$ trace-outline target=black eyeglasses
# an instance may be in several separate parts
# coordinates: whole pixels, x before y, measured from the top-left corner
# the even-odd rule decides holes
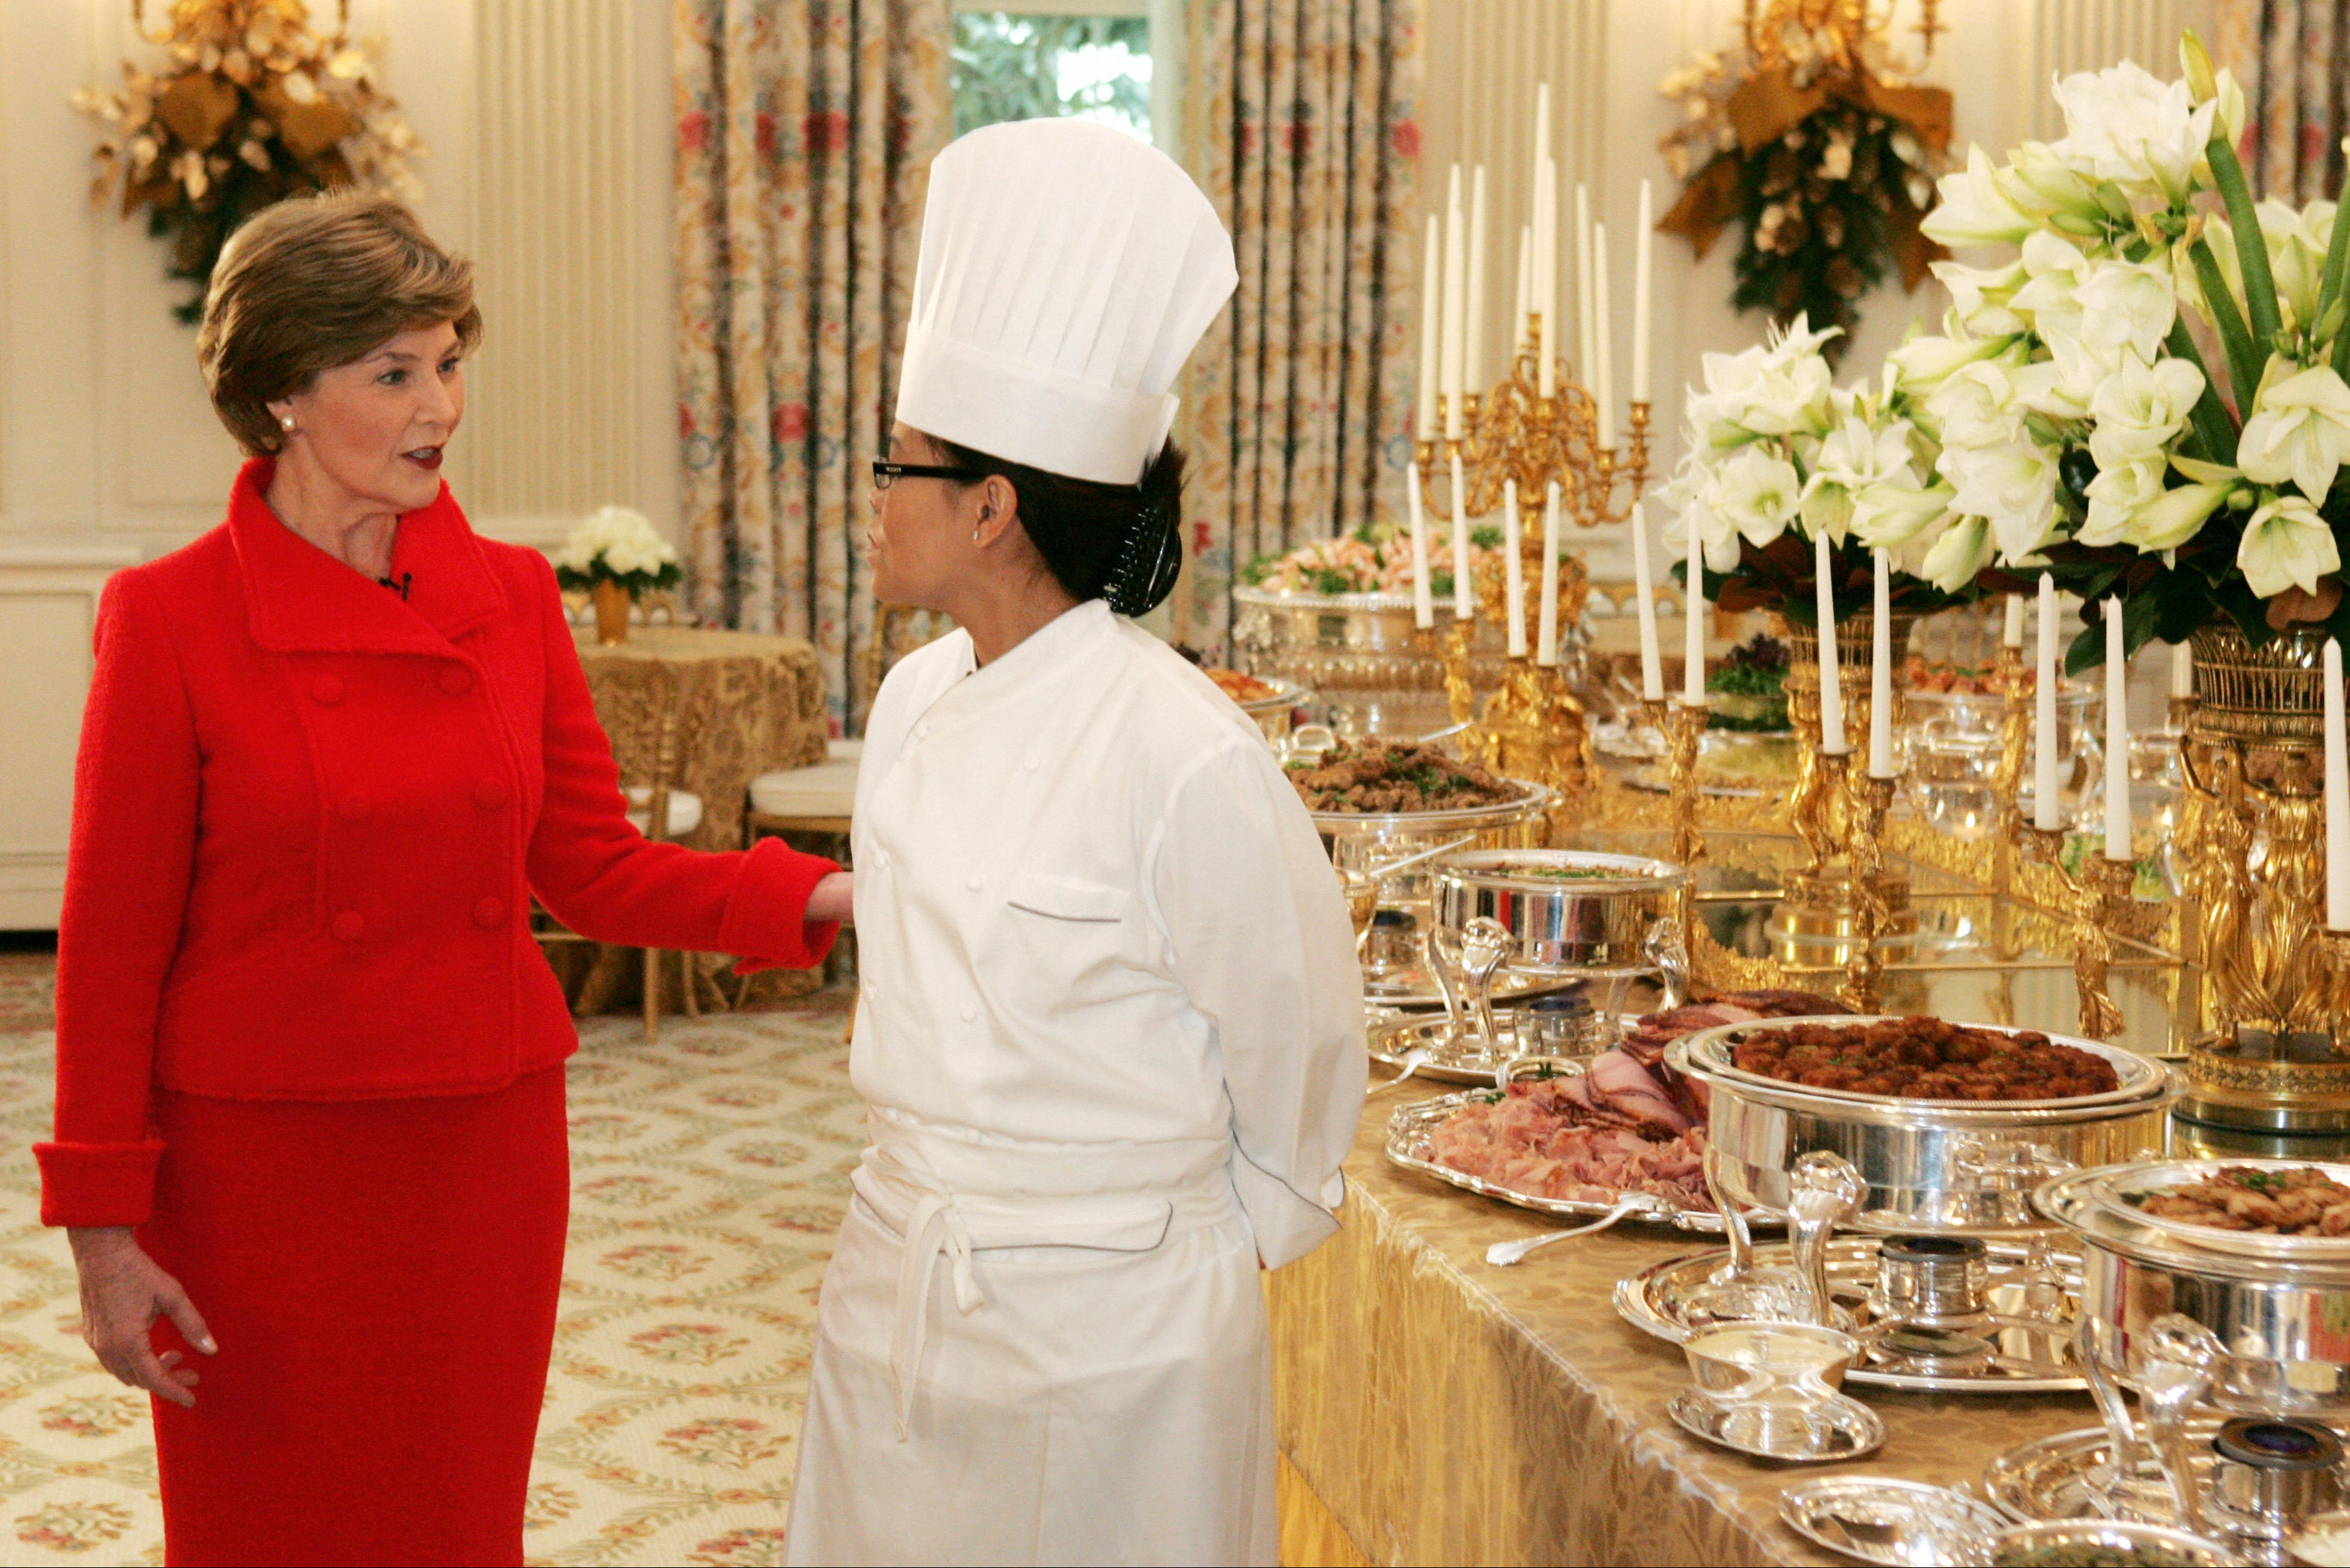
[[[900,478],[931,478],[972,483],[989,477],[986,471],[957,466],[918,464],[875,461],[872,465],[874,488],[879,491],[887,491],[895,481]]]

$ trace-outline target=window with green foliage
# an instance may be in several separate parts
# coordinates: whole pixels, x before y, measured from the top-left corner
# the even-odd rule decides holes
[[[955,15],[951,57],[956,134],[999,121],[1067,115],[1098,120],[1151,138],[1149,21],[1142,16],[1044,15],[1018,12],[962,11]]]

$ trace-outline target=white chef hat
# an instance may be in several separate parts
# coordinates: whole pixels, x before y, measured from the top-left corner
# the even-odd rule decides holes
[[[1066,477],[1134,485],[1163,446],[1179,401],[1169,391],[1180,369],[1238,282],[1232,243],[1207,198],[1175,161],[1130,135],[1099,123],[1054,118],[997,124],[961,137],[932,161],[896,417],[916,430],[969,449]]]

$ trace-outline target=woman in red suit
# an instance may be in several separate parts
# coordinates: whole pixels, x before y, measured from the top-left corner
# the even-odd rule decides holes
[[[437,472],[463,410],[462,357],[480,332],[468,266],[437,250],[402,207],[380,199],[328,198],[273,207],[236,234],[212,284],[198,348],[215,408],[248,454],[221,528],[107,585],[81,746],[59,958],[56,1141],[39,1145],[45,1222],[71,1228],[88,1340],[115,1376],[151,1391],[171,1563],[515,1563],[559,1286],[569,1196],[562,1063],[577,1043],[563,998],[526,926],[531,894],[574,930],[611,942],[743,954],[747,968],[817,962],[847,909],[847,876],[770,839],[748,853],[702,854],[646,840],[630,826],[547,562],[473,535]]]

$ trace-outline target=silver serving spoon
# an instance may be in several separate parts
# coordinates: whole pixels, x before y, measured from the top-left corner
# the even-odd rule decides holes
[[[1420,1046],[1409,1050],[1402,1059],[1402,1070],[1396,1077],[1369,1086],[1367,1090],[1367,1098],[1394,1087],[1412,1076],[1433,1057],[1433,1054],[1428,1047]]]
[[[1669,1218],[1676,1211],[1666,1199],[1649,1193],[1625,1193],[1606,1216],[1584,1225],[1510,1241],[1493,1243],[1487,1251],[1486,1260],[1491,1266],[1506,1267],[1515,1265],[1534,1251],[1560,1241],[1603,1231],[1629,1216],[1643,1212]]]
[[[1390,861],[1375,865],[1365,873],[1375,882],[1383,880],[1402,869],[1472,844],[1478,836],[1471,833],[1442,845]]]

